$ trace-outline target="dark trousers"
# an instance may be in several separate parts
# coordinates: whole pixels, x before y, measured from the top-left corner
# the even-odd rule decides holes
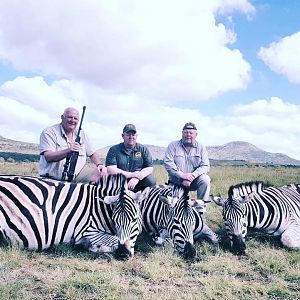
[[[138,182],[140,183],[138,183],[133,191],[134,192],[141,191],[145,189],[147,187],[152,187],[156,185],[156,181],[155,177],[151,174],[149,175],[143,179]]]

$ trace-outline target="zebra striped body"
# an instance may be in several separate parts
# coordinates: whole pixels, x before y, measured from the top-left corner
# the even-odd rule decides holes
[[[263,182],[252,182],[236,185],[229,188],[228,195],[228,199],[223,199],[219,197],[214,197],[214,201],[218,204],[223,206],[223,218],[225,222],[225,226],[232,243],[233,250],[239,253],[243,253],[245,249],[245,239],[247,232],[247,228],[253,228],[277,236],[281,236],[281,240],[284,245],[291,248],[300,247],[300,185],[293,184],[280,187],[275,187],[263,188]]]
[[[28,249],[37,250],[47,249],[62,243],[73,243],[86,249],[97,253],[114,251],[119,245],[118,233],[115,229],[115,224],[112,218],[115,206],[104,203],[105,198],[112,195],[121,194],[122,201],[132,200],[130,192],[127,188],[127,182],[125,177],[121,175],[102,177],[98,185],[63,182],[41,178],[22,176],[0,176],[0,244],[17,244]]]
[[[175,186],[156,186],[151,188],[147,197],[140,203],[140,207],[143,223],[143,228],[153,239],[156,244],[161,245],[167,240],[171,238],[175,249],[187,257],[195,256],[196,254],[193,244],[195,239],[206,238],[216,244],[219,240],[218,236],[207,226],[203,220],[202,215],[198,213],[194,207],[200,203],[198,201],[189,201],[188,191],[181,187]]]

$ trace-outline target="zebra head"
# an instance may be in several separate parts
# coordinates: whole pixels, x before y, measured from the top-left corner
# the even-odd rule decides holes
[[[170,196],[165,197],[161,195],[159,199],[169,206],[169,211],[167,229],[170,236],[172,240],[174,248],[180,253],[187,259],[193,259],[196,255],[196,250],[194,246],[194,242],[193,233],[195,226],[196,221],[195,216],[193,209],[193,206],[199,204],[195,201],[190,201],[189,199],[188,190],[182,187],[178,187],[174,186],[172,192]]]
[[[258,192],[262,189],[262,182],[250,182],[236,185],[229,188],[228,193],[228,198],[216,197],[212,196],[212,200],[218,205],[223,207],[222,214],[226,230],[229,237],[231,241],[232,247],[232,251],[237,254],[241,255],[245,254],[246,245],[245,240],[247,233],[248,221],[246,205],[245,204],[252,200]]]
[[[127,186],[127,180],[125,179],[121,190],[119,194],[112,196],[104,196],[104,202],[108,204],[115,204],[112,217],[119,243],[118,247],[115,252],[116,257],[120,259],[126,259],[130,258],[134,256],[134,248],[137,237],[141,233],[142,229],[142,223],[139,206],[139,202],[142,198],[146,197],[145,194],[149,193],[149,189],[145,189],[143,192],[139,192],[135,193],[129,190]]]

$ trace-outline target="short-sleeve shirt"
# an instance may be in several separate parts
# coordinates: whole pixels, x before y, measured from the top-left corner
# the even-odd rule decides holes
[[[57,162],[52,162],[48,163],[43,155],[45,151],[56,151],[63,150],[70,147],[72,141],[67,137],[63,128],[60,124],[56,124],[43,130],[40,136],[40,142],[39,147],[40,155],[39,168],[39,172],[40,176],[45,176],[60,180],[63,172],[66,159],[61,160]],[[78,158],[75,170],[75,177],[80,172],[86,163],[86,158],[91,156],[95,151],[92,147],[86,134],[81,129],[80,134],[81,151],[80,149],[79,153]],[[77,135],[77,130],[74,133],[74,141]]]
[[[120,143],[111,147],[108,152],[106,159],[106,166],[111,166],[116,165],[119,169],[130,172],[139,171],[147,167],[152,167],[153,163],[151,155],[147,147],[141,144],[137,143],[133,149],[129,150],[125,149],[124,143]]]

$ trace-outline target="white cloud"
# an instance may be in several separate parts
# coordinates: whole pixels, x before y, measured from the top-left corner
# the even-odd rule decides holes
[[[138,142],[166,147],[173,140],[180,139],[183,125],[189,121],[196,123],[198,128],[198,140],[208,146],[213,145],[220,145],[237,140],[249,142],[267,151],[284,153],[292,157],[300,159],[299,151],[300,147],[300,128],[294,124],[300,124],[300,105],[292,104],[276,97],[269,99],[262,99],[243,105],[237,105],[227,110],[224,114],[212,117],[205,115],[196,109],[180,108],[158,102],[154,106],[151,98],[140,100],[136,94],[124,94],[118,95],[85,83],[62,80],[48,84],[38,78],[19,78],[0,87],[0,121],[1,135],[18,140],[38,143],[39,135],[44,128],[53,124],[60,122],[60,116],[66,106],[74,106],[73,96],[77,93],[81,94],[76,106],[80,111],[83,105],[87,106],[83,127],[90,137],[95,147],[100,148],[121,142],[122,129],[126,123],[134,123],[138,130]],[[38,101],[41,87],[47,91],[47,95],[53,95],[48,100],[44,98]],[[16,98],[21,94],[28,95],[27,100]],[[16,91],[13,95],[10,90]],[[51,105],[47,102],[51,101]]]
[[[258,57],[263,60],[266,65],[273,71],[279,74],[286,76],[290,82],[295,83],[300,83],[300,59],[299,55],[300,51],[300,31],[289,36],[283,38],[276,42],[271,43],[268,48],[261,47],[258,53]]]
[[[168,102],[186,100],[202,100],[227,91],[246,88],[249,81],[251,68],[238,49],[229,49],[228,44],[234,43],[234,33],[220,24],[216,24],[215,13],[229,13],[236,10],[246,14],[253,14],[254,8],[247,0],[207,1],[177,1],[165,0],[139,1],[135,0],[123,1],[90,0],[84,1],[59,0],[39,1],[5,0],[0,2],[0,57],[13,65],[16,69],[35,72],[44,76],[48,75],[93,83],[105,90],[128,94],[132,92],[140,97],[149,97],[153,99]]]
[[[249,142],[259,147],[264,150],[271,152],[277,152],[286,154],[294,158],[300,159],[299,149],[300,145],[299,134],[300,136],[300,128],[294,124],[299,124],[300,120],[300,105],[291,104],[277,97],[273,97],[269,100],[264,99],[255,101],[246,105],[238,105],[232,108],[231,113],[226,116],[219,116],[213,120],[214,124],[214,130],[213,137],[221,143],[236,140],[240,140]]]

